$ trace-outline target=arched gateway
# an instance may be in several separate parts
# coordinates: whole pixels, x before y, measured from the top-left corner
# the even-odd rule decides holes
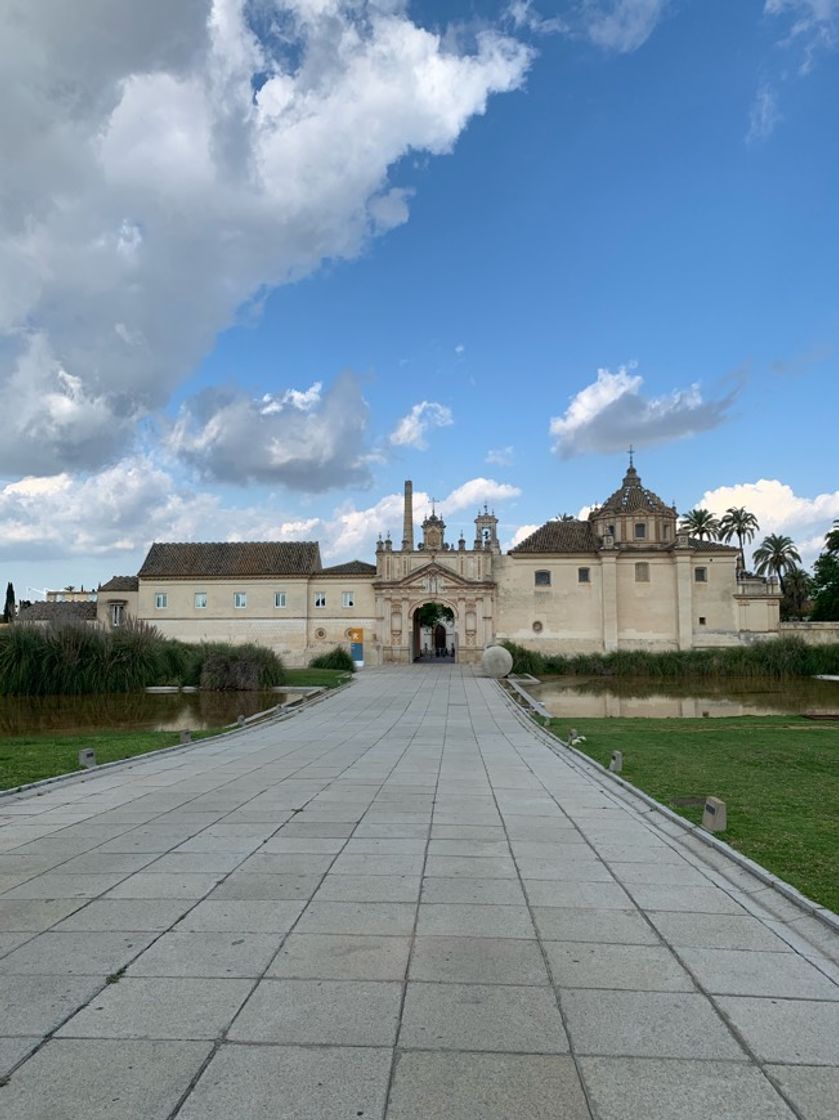
[[[402,549],[394,552],[391,540],[379,540],[377,547],[377,572],[374,584],[377,617],[382,621],[382,657],[385,662],[410,663],[423,655],[422,627],[418,620],[423,607],[436,602],[452,614],[444,628],[449,655],[453,645],[457,659],[469,663],[478,663],[485,646],[494,640],[496,587],[492,574],[492,557],[500,553],[496,532],[497,518],[486,509],[477,516],[474,546],[468,550],[463,535],[454,547],[445,541],[445,522],[433,510],[422,523],[423,540],[414,548],[412,490],[410,482],[405,484],[405,512]],[[427,643],[433,657],[437,645],[433,636]]]

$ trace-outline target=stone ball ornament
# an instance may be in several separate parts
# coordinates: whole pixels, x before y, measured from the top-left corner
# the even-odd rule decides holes
[[[513,669],[513,656],[504,646],[494,645],[484,649],[481,662],[484,671],[489,677],[499,678],[506,677]]]

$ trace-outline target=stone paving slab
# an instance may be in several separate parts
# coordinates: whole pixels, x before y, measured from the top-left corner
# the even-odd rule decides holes
[[[720,855],[639,813],[570,754],[554,751],[493,683],[459,666],[367,670],[347,689],[281,721],[63,782],[33,794],[0,799],[0,1026],[0,1113],[14,1120],[225,1120],[242,1115],[252,1120],[616,1120],[625,1116],[685,1120],[714,1115],[739,1120],[835,1120],[839,1106],[839,938]]]

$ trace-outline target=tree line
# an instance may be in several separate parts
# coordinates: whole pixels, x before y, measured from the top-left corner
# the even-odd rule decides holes
[[[752,552],[755,574],[762,576],[773,576],[778,579],[782,593],[781,614],[784,619],[801,619],[806,617],[813,621],[839,621],[839,518],[825,534],[823,549],[814,565],[812,574],[802,567],[800,555],[791,537],[781,534],[768,534]],[[756,537],[760,528],[756,515],[742,507],[731,507],[719,518],[707,509],[697,507],[684,514],[680,523],[681,530],[700,540],[717,540],[727,544],[737,539],[740,570],[746,570],[745,549]]]

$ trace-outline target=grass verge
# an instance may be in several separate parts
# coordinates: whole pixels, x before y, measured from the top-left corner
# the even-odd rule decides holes
[[[306,668],[290,669],[285,670],[284,685],[292,690],[295,686],[311,687],[315,686],[330,688],[335,688],[351,679],[352,675],[350,672],[341,670]]]
[[[779,716],[710,719],[550,719],[548,727],[565,740],[571,723],[587,739],[578,748],[607,767],[613,750],[624,752],[622,777],[694,823],[701,822],[702,807],[681,802],[713,795],[726,801],[728,828],[719,837],[824,906],[839,912],[839,730],[834,723],[819,723],[798,717]]]
[[[12,789],[37,781],[83,770],[78,764],[78,751],[86,747],[94,748],[98,764],[116,761],[171,747],[179,743],[179,732],[129,731],[109,731],[97,734],[35,735],[0,738],[0,790]],[[193,741],[217,734],[217,729],[193,732]]]

